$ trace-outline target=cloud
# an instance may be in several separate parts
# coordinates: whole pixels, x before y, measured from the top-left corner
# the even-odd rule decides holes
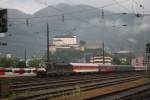
[[[0,37],[5,37],[6,34],[4,33],[0,33]]]
[[[150,25],[146,23],[144,23],[140,25],[139,28],[141,31],[146,31],[150,29]]]
[[[135,33],[149,32],[150,28],[150,21],[149,23],[150,17],[146,17],[142,20],[138,21],[134,27],[133,28]]]
[[[105,19],[105,25],[109,27],[122,27],[123,24],[124,26],[125,22],[124,21],[120,19],[114,20],[110,19],[112,20],[107,19],[106,21]]]
[[[128,41],[131,43],[137,43],[137,40],[133,38],[128,38]]]
[[[115,22],[116,21],[110,20],[105,20],[105,25],[109,27],[110,25],[110,27],[114,26]]]
[[[101,19],[99,18],[94,18],[89,21],[89,22],[94,25],[100,25],[100,23]]]

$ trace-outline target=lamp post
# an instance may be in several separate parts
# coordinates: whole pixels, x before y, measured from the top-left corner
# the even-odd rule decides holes
[[[47,65],[46,66],[48,70],[50,66],[49,62],[50,64],[50,60],[49,55],[50,57],[49,50],[49,24],[47,22],[47,29],[46,27],[47,31],[47,60],[46,58]]]
[[[49,24],[47,22],[47,62],[49,66],[49,60],[50,62],[49,55]]]
[[[26,47],[24,50],[24,54],[25,66],[26,68],[27,56]]]
[[[103,54],[103,64],[105,64],[105,51],[104,42],[103,40],[102,46],[103,52],[102,50]]]
[[[53,68],[53,65],[52,60],[50,63],[50,56],[49,43],[49,24],[47,22],[47,69],[50,69],[52,72]]]

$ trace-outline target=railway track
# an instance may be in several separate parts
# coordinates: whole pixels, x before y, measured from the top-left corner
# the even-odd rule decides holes
[[[116,77],[110,77],[108,78],[100,78],[90,79],[78,80],[64,81],[63,82],[61,81],[55,82],[57,81],[47,83],[45,84],[41,84],[31,85],[26,87],[22,87],[22,86],[18,88],[13,89],[14,92],[29,91],[35,91],[39,90],[50,89],[59,88],[65,86],[73,86],[78,85],[85,84],[89,83],[87,84],[92,83],[96,83],[106,80],[114,80]],[[117,78],[118,79],[121,79],[125,77],[122,76],[121,76],[117,77]]]
[[[94,81],[102,79],[104,80],[105,79],[112,79],[117,77],[117,78],[121,77],[119,78],[124,77],[124,75],[116,76],[117,75],[105,76],[93,75],[95,76],[92,76],[88,77],[90,76],[82,77],[77,77],[67,78],[63,79],[65,78],[57,80],[55,79],[56,80],[52,79],[54,80],[48,80],[48,79],[40,81],[36,81],[38,80],[27,83],[18,83],[20,84],[13,83],[12,86],[13,88],[26,87],[34,85],[34,86],[39,85],[54,84],[58,83],[62,82],[60,83],[65,82],[80,81]],[[129,74],[128,76],[130,76]]]
[[[43,78],[28,77],[22,78],[10,78],[10,81],[11,83],[16,85],[21,84],[35,83],[39,83],[46,82],[44,83],[51,81],[65,80],[76,79],[85,79],[90,78],[103,77],[107,77],[112,76],[110,77],[114,76],[114,77],[118,74],[114,73],[109,73],[108,75],[106,74],[99,74],[85,75],[71,76],[66,76],[68,77],[65,76],[61,77],[57,77]],[[119,75],[139,75],[141,74],[131,73],[123,73],[121,74]]]
[[[141,77],[140,74],[136,73],[126,73],[118,74],[112,73],[114,74],[106,74],[100,75],[102,74],[88,75],[83,75],[83,77],[76,76],[68,77],[61,77],[57,79],[53,78],[51,79],[47,78],[39,80],[41,78],[33,78],[32,82],[30,79],[25,79],[24,82],[15,81],[13,80],[14,84],[13,82],[11,86],[12,87],[13,95],[11,98],[11,100],[41,100],[52,99],[66,96],[70,95],[79,94],[83,92],[89,91],[98,88],[100,88],[109,86],[122,83],[136,80],[140,78]]]
[[[117,74],[112,73],[114,74],[103,75],[99,74],[95,75],[87,75],[77,76],[69,77],[71,76],[67,77],[58,77],[60,78],[56,77],[51,79],[51,78],[30,78],[27,80],[26,78],[25,80],[23,79],[15,80],[11,79],[14,81],[11,81],[12,86],[15,87],[24,87],[32,85],[37,85],[52,84],[62,82],[76,81],[80,80],[84,81],[85,80],[95,80],[100,78],[104,79],[102,78],[109,78],[125,76],[129,75],[127,76],[132,76],[133,74],[130,74],[132,73],[119,74],[121,75],[117,76],[119,75]],[[138,75],[137,76],[140,74],[135,74],[134,75]]]
[[[57,80],[51,79],[45,82],[41,81],[33,82],[27,84],[19,83],[15,85],[13,83],[12,88],[13,92],[16,93],[17,96],[14,96],[16,97],[11,99],[15,100],[27,100],[29,99],[34,100],[49,99],[47,98],[51,99],[56,97],[60,97],[60,96],[73,94],[73,92],[78,92],[82,91],[82,92],[86,91],[100,87],[103,87],[115,84],[118,84],[127,81],[129,81],[137,79],[140,77],[139,74],[135,74],[125,73],[127,74],[123,73],[125,74],[119,74],[119,76],[116,74],[110,74],[105,76],[97,75],[86,75],[82,78],[83,77],[65,78],[61,78]],[[36,90],[36,94],[35,92]]]
[[[93,99],[94,100],[150,100],[150,84],[144,84],[146,85],[142,85],[135,88],[129,89],[125,91],[121,91],[119,92],[106,95],[97,97],[91,98],[89,100]]]

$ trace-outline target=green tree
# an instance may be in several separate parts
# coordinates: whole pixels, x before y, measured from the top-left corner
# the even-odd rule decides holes
[[[25,61],[19,61],[17,65],[18,68],[25,68],[26,66]]]
[[[73,62],[82,58],[83,56],[83,52],[79,50],[76,50],[72,48],[68,49],[63,49],[57,50],[55,54],[53,55],[51,55],[51,60],[54,62],[65,62],[66,63]]]
[[[122,65],[130,65],[130,59],[125,60],[127,61],[121,62]]]
[[[41,61],[42,60],[36,59],[32,59],[34,60],[30,60],[28,63],[30,67],[38,67]]]
[[[17,67],[18,61],[18,59],[14,58],[9,59],[5,58],[0,58],[0,67],[8,67],[6,68],[11,67]]]
[[[120,65],[121,63],[121,62],[118,56],[113,56],[112,64]]]

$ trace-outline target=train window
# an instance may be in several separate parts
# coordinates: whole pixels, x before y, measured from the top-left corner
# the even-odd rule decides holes
[[[19,70],[14,70],[14,73],[19,73]]]
[[[31,73],[31,70],[28,70],[25,72],[30,73]]]
[[[1,68],[0,67],[0,72],[5,72],[5,69]]]
[[[38,70],[33,70],[33,73],[37,73]]]
[[[136,59],[136,63],[138,63],[138,59]]]
[[[15,70],[14,73],[25,73],[25,71],[23,70]]]
[[[6,72],[12,72],[12,70],[11,69],[7,69],[7,70],[4,71]]]

